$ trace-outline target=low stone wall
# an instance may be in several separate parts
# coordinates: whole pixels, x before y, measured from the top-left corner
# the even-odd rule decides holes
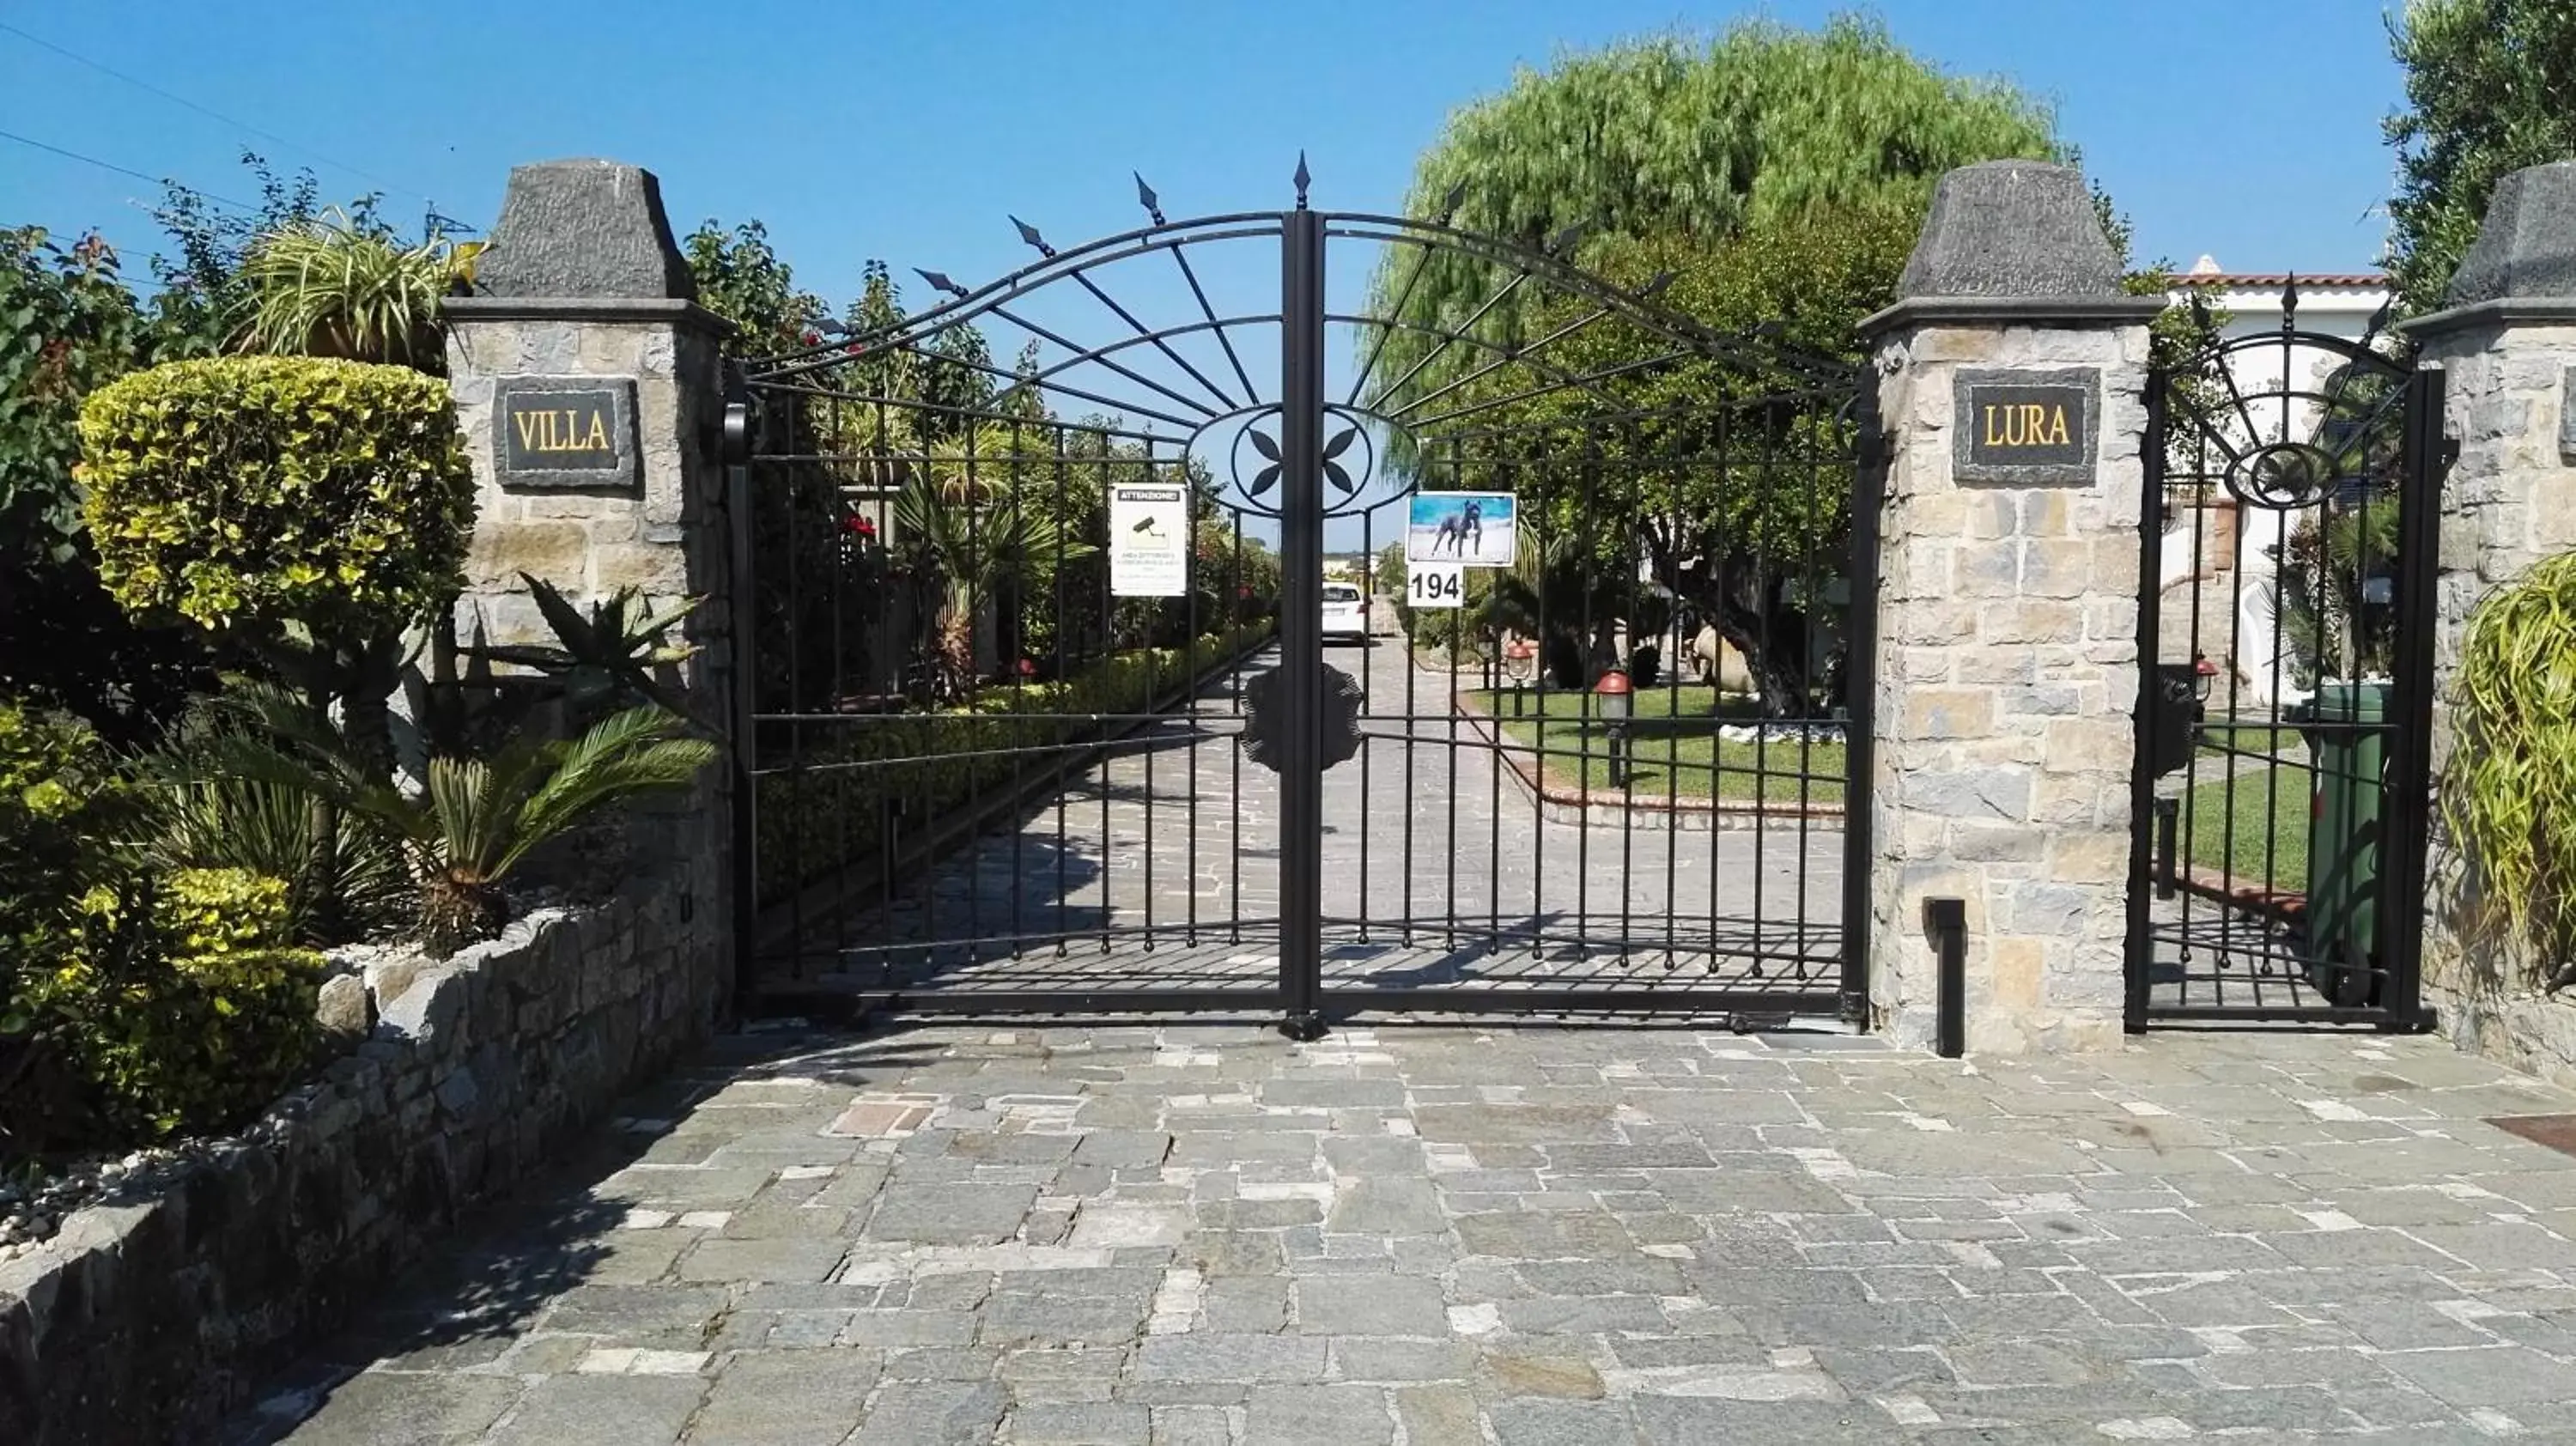
[[[2565,1087],[2576,1088],[2576,999],[2530,993],[2514,995],[2453,993],[2428,982],[2425,999],[2440,1020],[2438,1026],[2462,1050]]]
[[[20,1446],[200,1439],[268,1374],[338,1323],[477,1201],[505,1193],[620,1095],[712,1031],[730,981],[711,877],[680,878],[583,911],[545,910],[512,924],[502,938],[439,964],[413,957],[377,960],[325,991],[325,1022],[368,1028],[365,1040],[188,1175],[141,1198],[111,1198],[73,1215],[46,1245],[0,1265],[0,1440]]]

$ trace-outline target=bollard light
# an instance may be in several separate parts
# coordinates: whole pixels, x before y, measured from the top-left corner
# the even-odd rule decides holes
[[[1524,713],[1525,688],[1534,670],[1535,650],[1526,639],[1515,636],[1503,650],[1503,664],[1505,672],[1514,684],[1514,711],[1516,718]]]
[[[1611,786],[1625,788],[1628,779],[1627,734],[1631,713],[1633,688],[1628,673],[1614,667],[1604,673],[1595,686],[1602,716],[1607,726]]]

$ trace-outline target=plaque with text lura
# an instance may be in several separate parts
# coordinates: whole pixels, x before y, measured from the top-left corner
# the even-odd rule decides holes
[[[495,383],[495,462],[500,483],[510,489],[632,491],[641,485],[634,419],[634,382],[622,379],[503,378]]]
[[[1953,457],[1956,481],[2037,485],[2085,485],[2094,481],[2100,374],[2096,367],[2044,370],[1962,369],[1955,378],[1956,418]]]

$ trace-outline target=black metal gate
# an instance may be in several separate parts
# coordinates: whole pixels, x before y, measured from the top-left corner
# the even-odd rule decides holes
[[[2420,999],[2421,921],[2431,802],[2428,757],[2442,444],[2442,373],[2415,369],[2392,338],[2300,332],[2292,283],[2279,329],[2217,342],[2150,376],[2141,585],[2140,678],[2126,1013],[2132,1031],[2160,1022],[2345,1023],[2407,1029],[2429,1027]]]
[[[741,690],[744,948],[759,1009],[1274,1012],[1299,1035],[1350,1009],[1685,1012],[1758,1019],[1862,1013],[1866,809],[1842,810],[1851,779],[1865,775],[1872,546],[1854,541],[1876,518],[1858,363],[1708,330],[1657,299],[1670,276],[1607,279],[1572,265],[1576,234],[1520,245],[1429,220],[1311,210],[1301,161],[1291,209],[1169,221],[1140,180],[1148,226],[1061,251],[1017,221],[1036,262],[978,290],[920,271],[944,300],[904,316],[889,293],[806,351],[747,369],[732,416]],[[1175,526],[1190,534],[1172,573],[1138,584]],[[988,328],[1025,349],[997,362]]]

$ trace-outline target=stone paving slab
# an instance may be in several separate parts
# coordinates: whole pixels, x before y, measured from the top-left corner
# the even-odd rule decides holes
[[[467,1231],[342,1338],[271,1384],[232,1442],[726,1446],[871,1443],[1363,1443],[2303,1441],[2576,1441],[2576,1161],[2483,1122],[2495,1114],[2576,1112],[2576,1099],[2422,1040],[2359,1035],[2163,1036],[2104,1057],[1960,1065],[1845,1036],[1397,1023],[1296,1046],[1252,1025],[1032,1026],[1007,1022],[737,1038],[631,1104],[588,1151]]]

